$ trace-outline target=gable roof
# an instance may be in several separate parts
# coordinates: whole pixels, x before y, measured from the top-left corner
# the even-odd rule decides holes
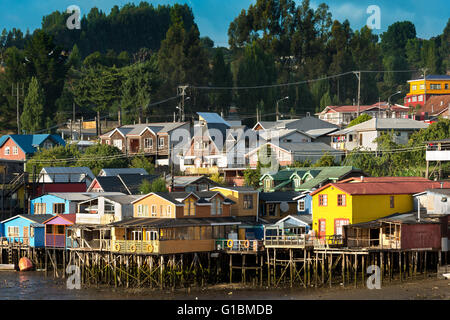
[[[18,218],[22,218],[30,221],[34,223],[42,224],[42,223],[51,218],[55,216],[51,214],[33,215],[24,215],[20,214],[15,216],[14,216],[0,222],[2,223],[2,224],[7,222]]]
[[[48,139],[51,139],[55,143],[60,145],[65,146],[65,142],[59,135],[53,134],[54,135],[46,134],[38,134],[34,135],[5,135],[0,138],[0,148],[8,139],[8,138],[12,139],[23,152],[27,154],[32,154],[36,152],[38,147],[42,145],[42,143]]]
[[[65,178],[65,175],[69,175],[71,176],[75,175],[79,175],[79,179],[77,180],[81,181],[86,176],[92,179],[96,178],[95,177],[90,168],[86,167],[45,167],[41,169],[40,175],[45,174],[52,175],[50,174],[55,174],[54,182],[62,180],[65,181],[69,180]],[[70,180],[73,181],[73,179]]]
[[[300,192],[287,191],[285,192],[260,192],[259,195],[259,199],[262,201],[275,203],[284,202],[296,202],[294,199],[300,195]]]
[[[426,104],[416,111],[416,114],[419,114],[427,112],[430,115],[437,115],[443,112],[448,110],[450,106],[450,95],[436,95],[428,98]]]
[[[381,130],[418,130],[427,128],[428,124],[423,122],[410,119],[392,118],[372,118],[372,119],[345,129],[329,134],[332,135],[340,135],[345,134],[349,132],[368,131]]]
[[[126,188],[118,176],[97,176],[92,182],[88,189],[89,191],[93,185],[97,182],[100,185],[104,192],[120,192],[125,194],[129,194],[128,190]]]
[[[350,183],[331,183],[326,185],[311,193],[312,196],[330,187],[335,187],[351,195],[381,195],[404,194],[410,194],[412,195],[430,189],[440,187],[440,183],[431,181],[424,182],[420,181],[412,181],[406,182],[372,182]],[[450,188],[450,182],[445,182],[444,185],[446,188]]]
[[[204,180],[208,183],[214,185],[214,186],[218,186],[219,184],[210,179],[206,176],[175,176],[174,179],[174,187],[185,187],[191,184]],[[166,182],[171,185],[172,179],[172,178],[170,175],[166,177]]]
[[[218,191],[197,191],[193,192],[153,192],[138,198],[132,202],[133,204],[142,200],[146,198],[151,195],[155,195],[164,199],[176,205],[182,205],[182,201],[192,195],[197,198],[197,203],[210,203],[210,200],[219,194],[224,198],[224,202],[234,204],[235,202],[228,198],[227,198]]]
[[[121,174],[117,176],[121,181],[125,188],[127,189],[128,193],[134,195],[134,194],[138,194],[140,193],[139,189],[144,180],[146,180],[151,183],[155,179],[159,178],[159,175],[151,175],[131,174]]]
[[[197,112],[197,116],[198,115],[205,121],[209,124],[223,124],[229,127],[231,127],[232,126],[219,115],[217,113],[201,112]]]

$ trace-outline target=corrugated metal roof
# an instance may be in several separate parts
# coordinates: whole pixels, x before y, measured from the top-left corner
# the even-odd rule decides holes
[[[425,191],[425,190],[440,187],[440,183],[430,181],[426,182],[422,181],[403,181],[399,182],[372,182],[350,183],[332,183],[313,192],[311,195],[315,194],[330,186],[335,187],[351,195],[381,195],[404,194],[414,194]],[[450,188],[450,182],[445,182],[443,187]]]
[[[100,171],[100,172],[98,176],[116,176],[122,174],[135,174],[148,175],[148,172],[143,168],[105,168]]]
[[[82,201],[90,199],[96,197],[100,195],[124,195],[124,193],[118,192],[107,192],[103,193],[87,192],[81,192],[83,193],[75,192],[68,192],[64,193],[49,193],[47,194],[51,195],[70,201]]]
[[[95,176],[90,169],[91,168],[85,167],[45,167],[41,169],[41,174],[45,173],[52,174],[84,174],[88,176],[94,180]]]
[[[293,200],[294,198],[300,195],[300,193],[296,192],[287,191],[285,192],[260,192],[259,194],[259,198],[261,201],[272,202],[295,202],[297,201]]]
[[[198,115],[204,119],[207,123],[212,124],[223,124],[229,127],[231,127],[232,126],[219,115],[217,113],[201,112],[197,112],[197,116]]]

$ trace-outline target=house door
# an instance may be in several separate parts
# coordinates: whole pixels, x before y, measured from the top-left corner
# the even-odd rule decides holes
[[[318,235],[320,239],[324,239],[326,235],[326,220],[324,219],[319,219],[319,226]]]

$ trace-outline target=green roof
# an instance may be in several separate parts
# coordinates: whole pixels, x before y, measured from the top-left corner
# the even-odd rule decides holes
[[[361,171],[360,169],[349,166],[342,166],[340,167],[322,167],[314,168],[314,170],[321,170],[319,174],[312,179],[300,185],[299,190],[310,190],[315,187],[326,181],[331,180],[337,180],[349,173],[353,171]]]
[[[293,168],[281,170],[274,174],[270,175],[276,183],[273,188],[274,190],[278,190],[292,183],[291,178],[293,174],[297,174],[299,176],[303,178],[308,172],[313,178],[301,184],[299,188],[296,188],[296,191],[310,190],[318,186],[322,183],[326,182],[330,180],[337,180],[353,171],[361,171],[360,169],[350,166],[337,166],[335,167],[322,167],[300,168]]]

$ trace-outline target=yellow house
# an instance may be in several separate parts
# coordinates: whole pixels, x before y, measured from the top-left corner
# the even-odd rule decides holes
[[[386,180],[382,182],[340,183],[335,183],[329,184],[311,193],[313,210],[313,230],[318,237],[323,238],[335,235],[342,235],[343,229],[343,225],[367,222],[397,213],[405,213],[413,211],[414,207],[413,198],[413,194],[424,191],[435,184],[430,181],[415,181],[389,182]]]
[[[405,97],[404,102],[405,106],[416,106],[417,104],[424,105],[426,100],[430,98],[430,96],[435,95],[443,95],[450,94],[450,76],[446,75],[427,75],[425,79],[416,79],[408,81],[410,89],[409,93]]]
[[[236,203],[231,206],[231,216],[252,216],[257,217],[258,213],[259,192],[249,187],[214,187],[209,189],[212,191],[217,191],[219,192],[229,199]]]

